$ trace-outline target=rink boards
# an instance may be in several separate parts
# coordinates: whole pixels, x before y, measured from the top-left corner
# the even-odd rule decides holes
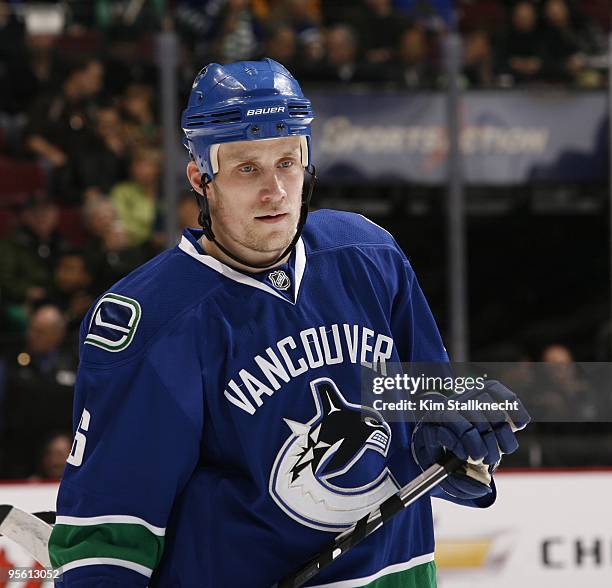
[[[575,588],[581,586],[592,588],[609,588],[612,584],[612,520],[610,503],[612,495],[612,470],[606,471],[572,472],[504,473],[497,476],[498,500],[492,508],[481,510],[459,507],[440,500],[434,500],[439,578],[439,588],[517,588]],[[0,504],[10,503],[30,511],[54,510],[57,484],[14,484],[0,483]],[[4,538],[0,538],[0,570],[8,565],[23,566],[34,565],[29,557]],[[52,584],[29,580],[29,583],[10,582],[12,588],[46,588]]]
[[[498,500],[491,508],[482,510],[459,508],[444,501],[434,500],[436,530],[440,588],[474,588],[494,586],[498,588],[574,588],[579,587],[600,588],[612,586],[612,521],[610,501],[612,494],[612,470],[583,472],[504,473],[497,476]]]

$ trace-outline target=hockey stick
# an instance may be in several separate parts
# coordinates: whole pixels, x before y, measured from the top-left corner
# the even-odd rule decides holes
[[[37,561],[46,567],[51,567],[48,551],[48,544],[53,526],[41,519],[55,520],[55,513],[42,512],[37,515],[28,513],[11,505],[0,505],[0,534],[4,535],[22,547]]]
[[[464,462],[449,452],[439,463],[433,465],[393,495],[380,504],[378,508],[365,516],[339,535],[315,557],[299,569],[283,578],[272,588],[298,588],[317,574],[341,555],[345,553],[383,525],[396,514],[406,508],[454,472],[464,465]]]

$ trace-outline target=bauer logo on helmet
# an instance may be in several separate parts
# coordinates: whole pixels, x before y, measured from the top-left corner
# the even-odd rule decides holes
[[[253,116],[267,114],[272,114],[286,111],[284,106],[280,106],[278,107],[272,107],[252,109],[247,110],[246,116]]]

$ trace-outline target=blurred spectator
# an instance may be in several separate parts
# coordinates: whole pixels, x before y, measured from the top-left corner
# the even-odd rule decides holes
[[[65,4],[69,4],[69,14],[71,18],[70,29],[78,32],[89,29],[111,31],[118,29],[129,29],[135,38],[144,33],[158,30],[165,11],[165,3],[157,0],[147,2],[143,1],[133,2],[118,2],[114,0],[97,0],[93,2],[84,2],[80,0],[64,0]]]
[[[367,62],[374,64],[389,63],[393,58],[402,33],[411,26],[411,21],[403,14],[394,10],[391,0],[363,0],[364,5],[356,24],[361,44],[361,49]]]
[[[96,296],[101,294],[117,281],[146,261],[149,256],[147,251],[143,248],[130,247],[125,230],[117,217],[116,211],[111,201],[107,197],[89,200],[84,207],[84,215],[89,237],[84,248],[84,253],[87,265],[93,276],[93,283],[90,291]]]
[[[132,147],[139,146],[146,144],[153,144],[159,141],[159,131],[154,112],[153,93],[153,89],[150,85],[139,83],[132,83],[126,88],[121,101],[121,107],[124,119],[125,132],[127,140]]]
[[[204,2],[197,0],[178,0],[175,5],[174,22],[185,51],[194,55],[193,62],[189,68],[191,73],[190,77],[193,78],[193,72],[196,71],[213,58],[211,45],[217,33],[217,27],[219,20],[219,15],[225,4],[225,0],[211,0]]]
[[[128,147],[123,123],[118,109],[111,105],[100,106],[95,112],[93,129],[83,140],[83,147],[72,156],[72,162],[75,172],[74,176],[75,186],[85,199],[107,193],[114,185],[127,178],[128,162]]]
[[[264,57],[269,57],[279,62],[296,75],[299,69],[299,65],[295,62],[296,54],[296,35],[291,27],[284,25],[268,29],[264,39]]]
[[[532,413],[535,423],[532,431],[537,433],[537,440],[541,448],[541,464],[548,466],[585,466],[601,464],[609,464],[610,427],[609,422],[610,407],[609,400],[609,378],[606,377],[602,385],[592,378],[598,370],[582,371],[580,364],[576,364],[572,353],[566,346],[556,343],[548,346],[543,350],[541,359],[548,364],[545,372],[539,371],[534,394],[529,406],[535,409]]]
[[[0,56],[6,56],[17,50],[23,45],[25,36],[25,27],[23,19],[17,17],[9,3],[3,0],[0,0]]]
[[[312,29],[302,33],[299,37],[297,53],[299,54],[299,62],[297,65],[297,75],[306,82],[317,77],[314,73],[323,62],[325,55],[325,39],[321,30],[317,29]]]
[[[407,14],[414,20],[425,26],[429,30],[440,30],[449,27],[453,20],[453,14],[457,9],[457,4],[456,0],[393,0],[393,4],[396,9]]]
[[[53,267],[61,249],[66,245],[57,229],[59,218],[59,210],[55,203],[43,194],[29,196],[19,215],[19,224],[12,234],[0,243],[0,292],[3,311],[12,330],[22,331],[27,320],[27,307],[47,297],[52,281]]]
[[[339,24],[344,24],[348,22],[354,22],[359,19],[362,8],[362,2],[354,0],[335,0],[332,2],[321,2],[321,10],[322,20],[325,26],[333,26]]]
[[[368,82],[383,78],[385,73],[380,67],[358,62],[358,41],[353,29],[346,25],[335,25],[326,31],[326,51],[325,60],[308,71],[304,71],[302,76],[308,80],[315,80],[321,82]]]
[[[95,108],[95,100],[102,88],[103,76],[104,71],[100,62],[96,59],[85,59],[73,63],[59,93],[41,98],[35,105],[29,116],[29,123],[25,133],[25,144],[31,153],[42,158],[45,163],[52,169],[53,192],[65,201],[78,201],[80,197],[74,178],[74,171],[71,158],[80,152],[86,144],[94,116]]]
[[[249,0],[227,0],[227,1],[218,18],[218,23],[216,27],[217,37],[214,42],[218,59],[222,62],[227,62],[250,59],[257,54],[261,32],[261,24],[251,9]]]
[[[299,36],[318,29],[320,25],[321,21],[320,3],[312,0],[290,0],[287,4],[289,8],[288,21]]]
[[[318,2],[311,0],[277,0],[271,3],[268,21],[268,25],[274,28],[279,24],[283,24],[290,27],[297,36],[314,31],[318,30],[321,19],[320,7]]]
[[[354,32],[350,27],[343,25],[337,25],[327,31],[326,42],[327,73],[330,81],[349,81],[354,78],[358,67],[357,59],[358,45],[358,40]]]
[[[12,12],[9,4],[0,0],[0,112],[14,113],[20,110],[20,106],[17,100],[13,79],[14,69],[18,69],[25,63],[25,27],[23,21],[17,18]],[[12,68],[12,64],[17,64],[16,68]]]
[[[394,71],[393,78],[399,80],[402,84],[409,88],[418,88],[422,87],[429,88],[434,87],[437,83],[438,74],[433,66],[428,54],[428,48],[425,33],[421,27],[413,27],[403,32],[400,39],[397,59],[393,63]]]
[[[26,38],[27,60],[21,72],[15,72],[23,85],[21,109],[25,111],[29,110],[32,102],[36,97],[42,95],[55,89],[61,74],[61,60],[55,48],[56,37],[52,33],[29,33]]]
[[[118,218],[126,232],[129,246],[136,246],[141,245],[154,237],[163,242],[163,237],[153,234],[161,225],[160,215],[159,186],[161,159],[161,154],[157,149],[149,148],[139,148],[133,154],[130,169],[129,180],[118,184],[112,189],[110,196],[117,213]]]
[[[141,37],[135,35],[133,30],[126,27],[111,30],[107,36],[108,51],[104,55],[105,83],[105,89],[110,95],[115,96],[123,94],[130,84],[136,83],[157,86],[158,69],[154,63],[152,52],[147,53],[142,46]]]
[[[575,361],[571,352],[566,346],[556,343],[543,348],[541,359],[543,362],[555,365],[570,365]]]
[[[50,89],[57,78],[59,62],[54,47],[55,36],[46,33],[26,34],[24,23],[4,2],[0,2],[0,110],[12,114],[24,113],[29,109],[33,100],[42,93]]]
[[[29,355],[29,359],[40,368],[42,372],[48,373],[53,366],[58,365],[58,355],[61,349],[66,333],[66,323],[59,308],[53,305],[43,305],[33,313],[29,323],[26,335],[26,350]],[[24,359],[19,365],[29,365]],[[72,361],[72,355],[69,360]]]
[[[83,318],[94,300],[90,290],[93,278],[85,260],[84,254],[76,249],[61,252],[54,273],[54,280],[47,300],[56,306],[62,311],[67,325],[68,333],[78,335],[78,329]]]
[[[486,31],[482,30],[475,30],[465,35],[463,54],[463,75],[469,86],[474,87],[490,87],[494,82],[494,57],[489,37]]]
[[[66,325],[60,309],[51,305],[45,305],[36,310],[31,317],[26,336],[25,344],[8,365],[5,383],[7,412],[10,416],[5,432],[5,475],[12,477],[25,477],[35,470],[38,451],[45,437],[53,430],[72,430],[72,403],[77,361],[74,349],[65,347]]]
[[[510,74],[511,80],[518,83],[536,80],[541,73],[543,62],[543,47],[541,35],[539,30],[536,10],[533,4],[527,1],[519,1],[512,10],[512,15],[510,29],[504,41],[499,60],[500,74]]]
[[[573,355],[567,347],[561,344],[555,343],[544,348],[541,359],[550,366],[543,381],[539,383],[537,400],[535,402],[539,408],[544,410],[545,420],[557,422],[566,422],[570,423],[595,421],[603,407],[595,391],[591,389],[585,379],[580,377]]]
[[[560,82],[568,82],[575,81],[586,68],[586,60],[581,45],[580,36],[571,21],[568,7],[564,0],[547,0],[544,6],[544,23],[543,40],[545,51],[545,58],[543,74],[547,81]]]
[[[67,458],[70,453],[72,445],[71,436],[66,432],[56,432],[51,434],[47,440],[42,445],[40,452],[40,456],[35,474],[30,479],[30,481],[53,481],[58,480],[62,477]]]
[[[604,29],[609,30],[612,24],[609,19],[604,18],[599,22],[593,18],[594,2],[587,2],[572,0],[567,0],[567,4],[570,9],[571,18],[574,28],[578,33],[582,50],[589,55],[605,55],[607,47],[607,38]],[[595,0],[599,5],[600,14],[605,15],[604,0]]]

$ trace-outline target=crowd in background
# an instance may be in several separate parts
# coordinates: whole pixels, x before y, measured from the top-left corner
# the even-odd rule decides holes
[[[123,276],[162,250],[167,242],[160,186],[161,163],[154,33],[171,21],[181,40],[180,87],[185,99],[194,75],[203,64],[269,56],[285,64],[303,84],[362,84],[399,89],[444,88],[445,80],[443,43],[453,19],[452,1],[382,0],[230,0],[143,2],[135,13],[132,3],[116,1],[46,3],[63,6],[61,30],[36,29],[16,7],[25,3],[0,1],[0,331],[0,477],[57,477],[70,444],[72,392],[78,360],[76,350],[80,322],[95,298]],[[464,43],[462,82],[465,87],[481,88],[563,84],[586,88],[603,87],[606,77],[598,59],[604,52],[606,23],[583,9],[587,3],[555,0],[505,2],[476,0],[459,2],[459,24]],[[197,208],[188,192],[180,198],[177,232],[181,226],[197,226]]]

